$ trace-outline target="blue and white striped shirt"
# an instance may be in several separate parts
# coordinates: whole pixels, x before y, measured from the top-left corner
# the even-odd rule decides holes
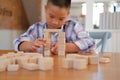
[[[80,51],[87,51],[95,49],[93,47],[95,44],[94,40],[88,35],[90,34],[86,32],[81,24],[81,23],[76,20],[70,19],[69,18],[61,28],[61,29],[64,33],[65,31],[66,43],[74,43],[79,47]],[[45,29],[49,28],[47,27],[47,23],[45,22],[39,22],[37,23],[36,23],[29,27],[29,28],[26,32],[16,39],[14,41],[14,47],[15,51],[18,51],[18,47],[21,42],[26,41],[33,41],[40,37],[43,38],[44,36],[44,29]],[[57,36],[58,35],[54,34],[52,36],[52,42],[56,42],[57,40]]]

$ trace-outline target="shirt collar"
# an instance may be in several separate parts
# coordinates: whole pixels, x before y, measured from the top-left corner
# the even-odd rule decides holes
[[[44,28],[44,29],[48,29],[48,26],[46,22]],[[64,31],[64,23],[61,27],[61,31]]]

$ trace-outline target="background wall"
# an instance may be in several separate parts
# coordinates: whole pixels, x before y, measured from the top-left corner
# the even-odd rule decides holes
[[[24,21],[26,16],[24,17],[25,16],[21,16],[21,14],[23,11],[22,12],[20,8],[19,10],[19,6],[22,5],[18,3],[21,3],[21,0],[11,0],[11,2],[8,1],[10,0],[6,1],[8,0],[0,0],[0,11],[1,11],[3,7],[3,11],[6,9],[9,9],[9,7],[12,3],[13,7],[12,5],[10,8],[13,14],[11,15],[13,16],[7,17],[5,14],[5,16],[0,14],[0,24],[1,24],[5,23],[5,25],[1,26],[0,27],[0,49],[5,49],[5,50],[9,49],[13,49],[13,43],[14,39],[18,37],[18,36],[26,31],[26,29],[24,29],[25,25],[24,27],[20,21],[22,20],[22,21],[26,23],[25,21]],[[40,11],[39,9],[40,5],[39,5],[41,0],[28,0],[30,1],[26,0],[22,0],[23,4],[22,8],[26,9],[25,10],[26,15],[27,13],[27,18],[29,23],[30,24],[26,26],[28,29],[29,25],[31,25],[38,21],[38,19],[40,16],[39,11]],[[18,19],[18,22],[17,21],[16,25],[11,24],[11,20],[12,22],[16,22]],[[7,25],[8,28],[7,29],[5,28],[6,26],[6,23],[9,23],[10,25]],[[7,21],[8,19],[7,18],[11,19],[8,21]],[[18,23],[21,23],[20,26]],[[17,17],[14,16],[18,15],[17,16]],[[13,6],[18,6],[16,7]],[[19,29],[17,28],[20,27]],[[16,4],[13,4],[14,3]],[[5,9],[4,8],[5,6]]]
[[[29,21],[30,25],[31,25],[38,21],[38,16],[40,15],[39,12],[39,3],[40,5],[39,1],[41,0],[28,0],[30,1],[26,0],[22,0],[23,4],[24,7],[27,15],[27,17]]]

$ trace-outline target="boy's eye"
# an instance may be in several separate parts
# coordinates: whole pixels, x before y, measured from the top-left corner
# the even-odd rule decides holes
[[[54,18],[54,16],[50,16],[50,18]]]
[[[65,19],[62,18],[58,20],[62,21]]]

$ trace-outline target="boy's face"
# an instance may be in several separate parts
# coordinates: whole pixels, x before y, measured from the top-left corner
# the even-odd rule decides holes
[[[46,6],[45,5],[46,18],[47,24],[49,29],[57,29],[61,27],[64,23],[69,15],[69,9],[65,8],[60,8],[54,5],[50,4]]]

